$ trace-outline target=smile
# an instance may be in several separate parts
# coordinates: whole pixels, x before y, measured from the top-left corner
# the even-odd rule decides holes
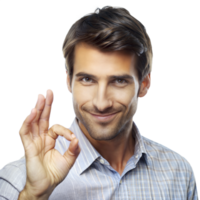
[[[117,114],[118,113],[114,113],[109,115],[97,115],[90,113],[90,114],[95,121],[100,122],[109,122],[114,119],[114,118]]]

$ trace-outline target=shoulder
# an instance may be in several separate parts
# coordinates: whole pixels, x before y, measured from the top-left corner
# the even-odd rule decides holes
[[[176,152],[169,148],[163,145],[149,139],[143,136],[142,136],[145,147],[146,150],[148,155],[153,163],[155,168],[159,166],[160,167],[167,170],[175,171],[187,174],[190,177],[193,172],[192,168],[188,160]]]

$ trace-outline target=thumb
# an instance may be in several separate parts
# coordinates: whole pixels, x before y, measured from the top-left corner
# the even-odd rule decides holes
[[[71,168],[75,162],[81,150],[78,144],[78,140],[74,135],[74,133],[72,137],[73,137],[73,138],[70,143],[68,150],[65,152],[63,156],[66,160],[69,166],[69,169],[71,169]]]
[[[73,138],[70,143],[69,147],[68,151],[69,149],[69,154],[72,156],[78,156],[78,155],[80,152],[80,148],[78,144],[79,141],[78,140],[75,136],[76,135],[72,134],[72,138]]]

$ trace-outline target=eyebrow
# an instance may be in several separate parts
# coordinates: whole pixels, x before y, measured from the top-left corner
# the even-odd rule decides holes
[[[122,74],[120,75],[116,75],[108,76],[109,79],[128,79],[133,81],[135,79],[130,75],[126,74]],[[80,72],[76,74],[75,77],[81,77],[86,76],[93,79],[97,79],[97,77],[91,74],[89,74],[84,72]]]

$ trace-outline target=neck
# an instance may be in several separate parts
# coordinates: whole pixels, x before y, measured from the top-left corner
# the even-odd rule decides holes
[[[130,127],[130,125],[129,124],[129,128],[126,130],[120,133],[118,136],[111,140],[105,141],[94,141],[92,144],[96,149],[110,164],[120,175],[122,174],[126,165],[128,161],[134,154],[134,140],[132,132],[132,122]]]

